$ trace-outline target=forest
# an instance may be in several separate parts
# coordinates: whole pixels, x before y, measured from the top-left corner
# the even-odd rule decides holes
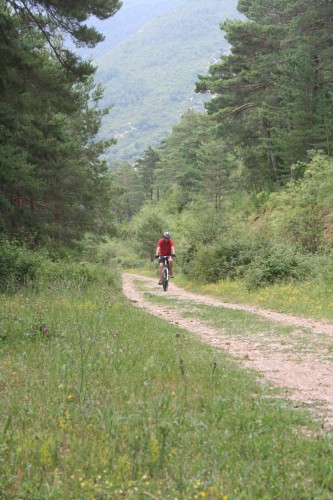
[[[96,140],[102,118],[110,111],[99,106],[104,90],[94,82],[95,67],[65,48],[62,39],[65,30],[78,46],[95,46],[103,36],[83,23],[91,13],[102,19],[114,14],[121,6],[116,0],[69,6],[53,2],[25,3],[14,1],[1,2],[0,22],[1,79],[0,198],[1,213],[2,273],[8,276],[7,254],[24,248],[26,272],[31,274],[36,253],[42,249],[53,259],[95,255],[108,256],[117,266],[128,266],[143,265],[152,258],[157,239],[166,228],[173,233],[179,252],[178,269],[186,275],[189,261],[196,259],[195,279],[206,283],[227,279],[244,279],[250,289],[283,280],[298,280],[324,269],[326,278],[332,249],[332,163],[333,117],[332,94],[332,6],[330,2],[274,1],[239,0],[238,9],[245,19],[227,20],[220,25],[231,48],[229,55],[222,54],[205,75],[198,75],[195,91],[209,96],[204,112],[187,111],[157,148],[148,147],[143,157],[133,165],[121,161],[110,167],[103,158],[103,152],[115,142],[113,136],[104,141]]]

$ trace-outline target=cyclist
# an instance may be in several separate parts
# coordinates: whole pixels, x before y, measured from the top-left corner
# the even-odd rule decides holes
[[[174,276],[172,271],[173,265],[172,255],[175,255],[175,250],[174,243],[169,232],[167,230],[163,235],[163,237],[158,242],[156,250],[156,256],[168,256],[169,269],[170,273],[170,277],[173,278]],[[163,263],[161,259],[159,259],[159,269],[160,279],[158,283],[160,285],[162,285],[162,275]]]

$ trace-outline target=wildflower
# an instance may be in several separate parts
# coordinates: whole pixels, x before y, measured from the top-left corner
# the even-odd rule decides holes
[[[176,333],[176,337],[180,337],[181,336],[180,333]]]
[[[48,289],[52,289],[52,285],[49,284],[48,287]]]
[[[49,331],[48,327],[44,327],[43,329],[43,333],[48,333]]]

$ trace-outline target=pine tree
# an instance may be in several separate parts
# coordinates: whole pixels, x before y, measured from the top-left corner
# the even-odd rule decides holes
[[[98,131],[103,111],[98,110],[97,105],[101,97],[101,89],[95,88],[92,78],[87,77],[81,82],[74,79],[72,74],[64,70],[55,57],[45,47],[45,41],[40,32],[22,29],[16,16],[10,16],[6,10],[7,17],[0,17],[0,22],[6,25],[6,33],[0,30],[0,50],[5,56],[5,69],[0,106],[0,198],[2,230],[8,233],[34,233],[39,240],[45,236],[73,241],[84,228],[96,227],[96,219],[109,208],[108,197],[109,187],[106,172],[106,166],[99,158],[105,147],[111,144],[112,140],[103,143],[92,141]]]
[[[16,14],[19,23],[24,30],[28,29],[40,32],[58,60],[64,68],[74,73],[76,77],[84,78],[84,76],[92,74],[93,69],[90,63],[85,62],[64,47],[62,41],[62,37],[64,33],[70,36],[78,47],[83,46],[93,47],[98,43],[103,40],[103,36],[93,27],[88,27],[85,23],[90,16],[94,16],[100,19],[106,19],[112,16],[118,11],[123,3],[118,0],[8,0],[5,2],[10,12]]]
[[[330,154],[332,147],[332,60],[330,55],[332,50],[332,39],[330,34],[332,30],[333,8],[331,2],[325,1],[315,4],[309,0],[239,0],[238,9],[248,17],[245,21],[227,21],[222,26],[231,45],[231,54],[221,56],[221,62],[211,66],[208,75],[200,76],[197,85],[197,92],[210,92],[212,98],[206,108],[221,124],[220,131],[242,149],[243,159],[256,185],[260,176],[266,184],[270,180],[279,185],[287,181],[293,174],[292,164],[299,160],[306,160],[308,150],[321,149]],[[271,174],[267,177],[267,165]]]
[[[144,187],[145,193],[145,198],[153,201],[154,197],[154,193],[155,173],[156,169],[159,159],[159,153],[150,146],[145,150],[144,158],[139,159],[135,165],[135,168],[141,180]],[[158,192],[156,192],[155,197],[157,200],[158,196]]]

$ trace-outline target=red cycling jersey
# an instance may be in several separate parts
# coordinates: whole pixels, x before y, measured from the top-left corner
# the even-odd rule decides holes
[[[172,252],[171,253],[171,248],[175,246],[174,245],[173,240],[169,239],[168,241],[165,241],[164,238],[163,238],[158,241],[158,245],[157,245],[160,249],[160,255],[165,256],[170,256]]]

